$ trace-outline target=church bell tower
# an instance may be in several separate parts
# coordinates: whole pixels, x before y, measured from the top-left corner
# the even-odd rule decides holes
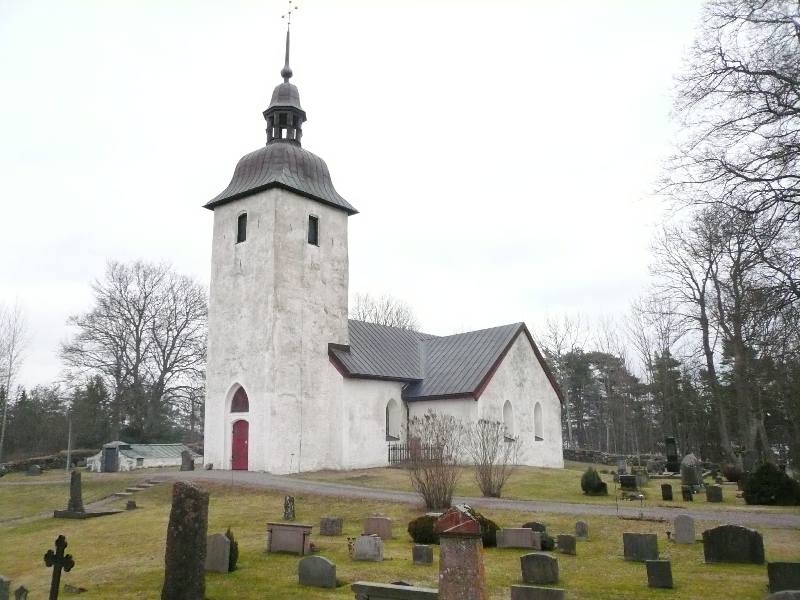
[[[335,191],[326,163],[300,145],[306,118],[289,63],[290,33],[287,27],[285,64],[280,73],[284,81],[275,87],[268,108],[262,113],[266,121],[266,145],[240,159],[228,187],[204,206],[214,213],[209,310],[205,419],[205,461],[215,468],[285,473],[338,467],[341,451],[335,432],[341,425],[341,377],[328,359],[328,344],[347,344],[348,272],[348,217],[358,211]]]

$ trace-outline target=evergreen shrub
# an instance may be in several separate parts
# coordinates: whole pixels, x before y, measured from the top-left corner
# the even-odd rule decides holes
[[[593,467],[589,467],[584,473],[581,478],[581,488],[585,495],[608,495],[607,485],[601,478],[599,473]]]
[[[762,463],[755,472],[749,475],[745,484],[743,494],[744,499],[747,504],[764,505],[781,505],[785,506],[800,505],[800,482],[793,479],[773,464],[769,463]]]
[[[541,551],[553,551],[555,548],[555,539],[546,532],[541,532]]]
[[[236,568],[238,560],[239,552],[238,543],[235,539],[230,527],[228,527],[225,533],[225,535],[230,541],[229,568],[229,572],[233,572]]]
[[[439,544],[439,536],[434,530],[434,524],[438,518],[428,515],[422,515],[409,522],[407,530],[413,541],[418,544]]]

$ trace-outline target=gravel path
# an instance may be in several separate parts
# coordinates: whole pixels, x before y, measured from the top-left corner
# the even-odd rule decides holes
[[[663,518],[670,521],[678,514],[688,514],[698,520],[735,524],[800,529],[800,509],[792,512],[773,512],[760,508],[745,508],[734,510],[708,510],[691,507],[649,507],[642,509],[634,502],[621,502],[618,506],[602,504],[579,504],[543,501],[456,497],[454,503],[465,503],[480,510],[501,509],[529,512],[542,512],[581,515],[616,515],[635,518],[642,514],[646,518]],[[224,483],[262,487],[284,491],[306,492],[325,495],[415,504],[421,504],[417,493],[363,487],[245,471],[204,471],[160,473],[158,479],[208,480]]]

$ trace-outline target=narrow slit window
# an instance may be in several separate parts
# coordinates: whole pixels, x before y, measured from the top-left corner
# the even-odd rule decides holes
[[[319,221],[318,217],[314,216],[309,216],[308,227],[308,243],[319,246]]]
[[[247,231],[247,213],[242,213],[244,214],[239,215],[237,221],[237,242],[235,243],[240,243],[246,241]]]

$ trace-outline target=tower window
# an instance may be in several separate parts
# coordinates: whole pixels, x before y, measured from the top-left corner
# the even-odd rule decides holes
[[[314,216],[309,216],[308,227],[308,243],[319,246],[319,221],[318,217]]]
[[[238,216],[237,223],[237,236],[236,243],[240,243],[246,241],[247,227],[247,214],[243,213]]]

